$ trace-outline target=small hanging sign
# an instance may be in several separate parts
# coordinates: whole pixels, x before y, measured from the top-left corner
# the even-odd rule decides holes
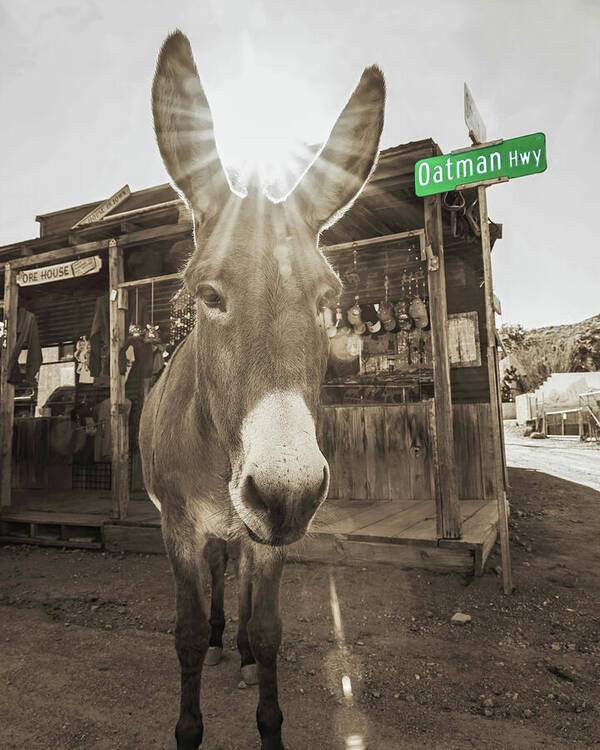
[[[131,193],[129,186],[126,185],[109,198],[101,203],[77,222],[73,225],[72,229],[98,221],[108,214],[112,210],[123,202]]]
[[[70,278],[74,278],[97,273],[101,270],[102,262],[100,256],[91,256],[80,259],[54,265],[37,268],[27,269],[20,271],[17,277],[17,284],[20,286],[28,286],[65,280]]]

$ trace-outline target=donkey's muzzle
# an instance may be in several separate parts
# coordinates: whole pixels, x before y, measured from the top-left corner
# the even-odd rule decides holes
[[[261,478],[260,473],[247,475],[241,488],[241,499],[244,507],[256,521],[252,526],[245,522],[250,536],[254,541],[274,546],[281,546],[293,543],[303,537],[312,518],[326,496],[329,483],[329,468],[325,461],[320,473],[313,477],[305,477],[301,487],[292,490],[287,485]]]

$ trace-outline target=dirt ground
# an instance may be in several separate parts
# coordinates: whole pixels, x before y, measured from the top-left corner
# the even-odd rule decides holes
[[[537,462],[539,468],[510,468],[512,556],[517,591],[508,598],[501,593],[496,549],[483,577],[474,579],[380,566],[357,568],[295,563],[287,566],[283,588],[284,645],[281,654],[280,679],[286,748],[293,750],[320,748],[386,750],[401,748],[600,748],[600,511],[600,491],[553,474],[552,446],[531,448],[516,435],[506,434],[509,463]],[[6,546],[0,549],[0,638],[2,642],[0,708],[0,746],[9,749],[165,750],[175,748],[172,736],[178,708],[178,674],[173,642],[174,611],[171,574],[165,557]],[[206,750],[245,750],[258,747],[254,716],[257,688],[239,688],[238,657],[234,649],[236,576],[230,566],[227,584],[227,622],[224,663],[205,670],[202,692]],[[331,580],[337,591],[344,631],[342,644],[334,636],[330,594]],[[585,450],[590,474],[598,471],[600,448]],[[343,699],[342,676],[349,676],[355,701],[351,705]],[[450,618],[457,610],[473,617],[468,625],[451,625]],[[572,445],[573,457],[580,461],[580,446]]]

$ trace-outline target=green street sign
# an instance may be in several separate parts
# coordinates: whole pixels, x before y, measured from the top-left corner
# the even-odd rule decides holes
[[[542,172],[547,169],[545,136],[542,132],[502,141],[495,145],[470,149],[458,153],[448,154],[420,160],[415,165],[415,190],[417,196],[426,196],[453,190],[460,186],[503,177],[514,178]]]

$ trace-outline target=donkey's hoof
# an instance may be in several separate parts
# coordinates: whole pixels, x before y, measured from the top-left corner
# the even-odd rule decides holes
[[[218,647],[210,646],[206,654],[204,664],[208,666],[216,666],[221,662],[223,650],[222,647]]]
[[[258,683],[258,672],[256,664],[248,664],[241,667],[241,676],[243,681],[248,685],[254,685]]]

